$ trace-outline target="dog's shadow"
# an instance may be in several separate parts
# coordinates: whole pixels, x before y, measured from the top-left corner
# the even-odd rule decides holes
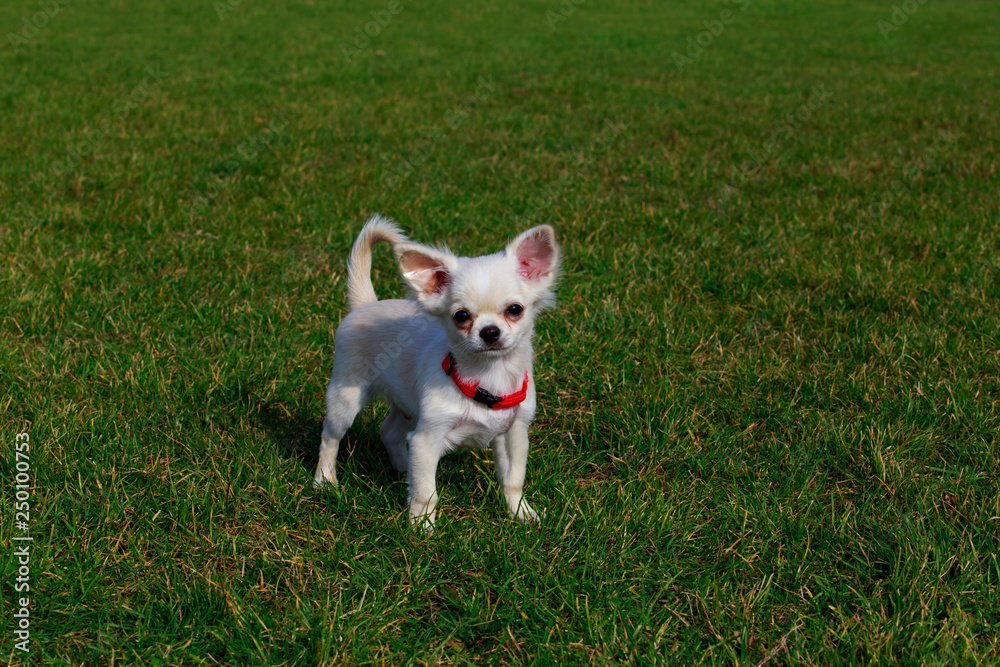
[[[295,459],[311,482],[317,464],[323,420],[313,409],[304,406],[287,404],[278,399],[267,400],[244,387],[239,390],[240,399],[244,404],[251,419],[267,430],[279,449],[279,455],[288,460]],[[350,477],[365,481],[374,487],[386,490],[395,483],[406,481],[406,474],[397,472],[392,466],[379,435],[379,429],[382,421],[388,413],[388,408],[380,401],[376,401],[359,413],[340,446],[337,462],[338,476],[341,482],[351,484]],[[460,450],[443,457],[438,466],[436,480],[439,487],[457,487],[477,483],[475,476],[469,474],[485,461],[481,453],[468,450]],[[398,502],[405,506],[405,490]]]
[[[278,399],[266,400],[252,391],[240,388],[240,399],[245,405],[251,418],[267,431],[279,448],[280,454],[284,459],[296,459],[311,479],[317,465],[323,419],[316,411],[299,405],[289,405]],[[379,426],[388,410],[380,404],[376,403],[362,411],[341,443],[338,458],[338,476],[348,471],[353,475],[369,479],[375,484],[387,486],[400,478],[391,465],[379,436]]]

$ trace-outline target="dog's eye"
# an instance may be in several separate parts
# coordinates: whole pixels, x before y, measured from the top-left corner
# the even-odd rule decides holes
[[[520,316],[523,312],[523,307],[519,304],[513,304],[508,306],[506,310],[507,315],[514,317]]]
[[[467,322],[470,318],[470,314],[465,310],[460,310],[453,314],[453,319],[456,323],[461,324]]]

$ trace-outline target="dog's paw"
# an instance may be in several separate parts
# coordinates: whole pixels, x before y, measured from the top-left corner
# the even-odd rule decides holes
[[[434,526],[436,519],[436,512],[430,512],[432,513],[418,515],[410,517],[410,525],[416,530],[429,537],[434,531]]]
[[[545,514],[544,509],[540,514],[533,509],[527,502],[522,500],[518,505],[516,510],[509,512],[511,518],[523,524],[540,523]]]
[[[336,488],[338,487],[338,483],[335,471],[332,470],[325,474],[320,470],[318,468],[314,477],[313,486],[314,489],[321,489],[329,487]]]

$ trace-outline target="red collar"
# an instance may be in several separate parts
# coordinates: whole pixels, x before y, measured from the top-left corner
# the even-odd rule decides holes
[[[442,367],[446,374],[450,375],[461,392],[468,397],[493,409],[498,410],[516,406],[525,400],[528,384],[528,374],[526,370],[522,388],[517,392],[501,397],[494,395],[480,387],[478,382],[469,383],[459,375],[452,352],[448,352],[442,363]]]

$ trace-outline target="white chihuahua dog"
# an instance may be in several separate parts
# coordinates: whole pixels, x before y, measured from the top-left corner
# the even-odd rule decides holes
[[[434,249],[409,241],[391,221],[376,214],[363,228],[353,247],[348,264],[348,299],[351,310],[337,329],[335,362],[326,395],[327,406],[315,479],[316,485],[336,484],[336,460],[340,442],[358,414],[376,394],[384,397],[390,410],[379,431],[393,467],[408,474],[410,522],[432,531],[438,499],[435,477],[439,459],[454,448],[492,448],[497,478],[502,488],[511,517],[522,522],[538,522],[539,516],[522,497],[528,453],[528,426],[536,412],[536,392],[532,371],[532,338],[535,315],[555,302],[552,290],[561,257],[552,227],[544,224],[525,231],[508,244],[504,252],[478,257],[459,257],[444,249]],[[416,300],[377,300],[370,277],[373,248],[381,241],[392,245],[404,279]]]

